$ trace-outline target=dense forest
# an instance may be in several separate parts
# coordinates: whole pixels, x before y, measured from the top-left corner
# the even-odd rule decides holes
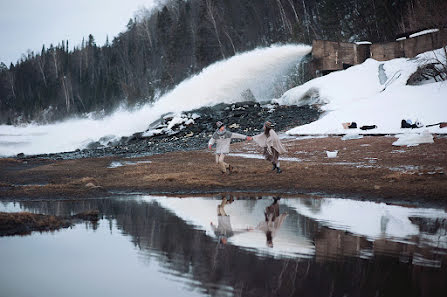
[[[32,121],[46,122],[58,120],[71,115],[79,115],[93,111],[107,113],[122,104],[130,107],[152,101],[186,78],[214,62],[257,47],[290,42],[310,44],[314,38],[342,41],[353,41],[368,40],[372,42],[393,41],[398,33],[444,25],[446,1],[434,0],[237,0],[172,0],[151,10],[141,9],[130,19],[126,30],[100,47],[91,34],[79,45],[70,45],[68,41],[62,41],[57,45],[43,46],[40,52],[29,52],[18,62],[9,66],[0,63],[0,124],[13,124]]]

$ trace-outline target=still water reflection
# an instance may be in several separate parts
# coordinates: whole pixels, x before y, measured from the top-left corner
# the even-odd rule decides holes
[[[0,238],[0,296],[132,296],[145,294],[151,296],[409,296],[447,296],[447,213],[444,209],[418,208],[342,199],[325,199],[262,197],[171,198],[148,196],[133,196],[120,199],[105,199],[70,201],[49,201],[10,203],[0,203],[0,211],[26,211],[59,215],[67,215],[89,210],[98,209],[102,217],[98,224],[84,223],[59,232]]]

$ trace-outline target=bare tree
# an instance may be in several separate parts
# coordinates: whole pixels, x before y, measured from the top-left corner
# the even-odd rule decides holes
[[[288,30],[291,35],[292,33],[292,27],[290,22],[288,19],[284,9],[282,5],[281,0],[276,0],[280,13],[281,18],[284,28]]]
[[[404,32],[408,31],[412,32],[429,28],[434,29],[441,29],[447,26],[447,20],[445,13],[447,10],[447,1],[425,0],[413,0],[408,4],[406,13],[402,19],[400,26],[400,29]],[[435,51],[433,51],[434,58],[432,59],[424,60],[424,65],[420,66],[416,72],[409,79],[410,84],[414,81],[431,78],[437,81],[442,81],[447,80],[447,45],[443,45],[441,54],[439,54]]]
[[[381,35],[380,33],[379,26],[377,20],[377,12],[376,7],[375,0],[371,0],[373,8],[374,14],[375,18],[374,16],[375,27],[377,35],[378,38],[379,36],[379,39]]]
[[[225,56],[223,48],[218,32],[218,30],[216,22],[214,15],[214,8],[212,2],[212,0],[206,0],[206,5],[208,14],[213,25],[217,40],[220,48],[221,54],[223,59],[225,59]]]
[[[315,27],[312,23],[312,19],[310,16],[305,4],[305,0],[302,0],[304,13],[306,25],[307,32],[310,39],[310,32],[309,28],[311,29],[315,37],[319,38],[319,36],[320,36]]]
[[[47,87],[47,82],[46,77],[44,72],[45,62],[45,58],[43,56],[39,55],[37,55],[35,60],[36,60],[38,66],[44,83],[45,87]]]
[[[143,8],[138,11],[136,16],[137,22],[137,32],[141,35],[139,36],[144,36],[148,41],[151,48],[153,47],[153,39],[151,31],[150,20],[150,18],[152,11],[147,8]]]
[[[227,31],[227,30],[224,29],[224,33],[230,42],[231,46],[232,46],[234,55],[236,54],[236,50],[233,42],[231,37]]]
[[[446,45],[442,48],[442,52],[439,56],[434,50],[434,63],[435,65],[433,73],[431,76],[435,81],[443,81],[447,80],[447,45]]]
[[[82,62],[83,54],[83,50],[82,48],[79,52],[79,81],[81,84],[82,80]]]
[[[7,74],[7,79],[10,86],[11,91],[14,99],[16,98],[15,87],[14,89],[15,81],[15,76],[13,71],[8,71]]]
[[[429,28],[442,28],[447,26],[447,18],[445,14],[447,10],[447,1],[431,0],[413,0],[408,3],[407,10],[403,17],[400,25],[400,29],[404,32],[409,31],[414,31],[421,30]]]
[[[55,49],[54,48],[52,54],[53,60],[55,71],[55,76],[57,80],[58,77],[58,67],[57,50]]]
[[[421,65],[417,69],[408,79],[407,82],[408,85],[419,85],[423,81],[432,79],[436,82],[445,81],[447,80],[447,45],[441,49],[441,53],[437,53],[436,51],[433,51],[433,58],[426,58],[420,60]]]
[[[288,0],[289,3],[292,8],[295,18],[297,24],[299,23],[299,19],[294,5],[292,1],[290,0]]]
[[[63,76],[61,80],[62,82],[62,86],[64,94],[65,100],[66,109],[67,113],[69,112],[70,108],[70,101],[67,88],[65,81],[66,76]]]

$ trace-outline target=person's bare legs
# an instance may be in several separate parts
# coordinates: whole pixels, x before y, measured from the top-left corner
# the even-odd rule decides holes
[[[219,166],[221,170],[222,173],[226,173],[226,170],[229,169],[230,165],[224,162],[225,155],[223,154],[216,154],[216,162]]]

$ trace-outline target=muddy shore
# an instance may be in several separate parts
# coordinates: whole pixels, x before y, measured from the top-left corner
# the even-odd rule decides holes
[[[271,165],[260,157],[261,149],[251,142],[232,143],[232,154],[225,159],[236,167],[235,173],[222,175],[215,164],[213,153],[205,149],[189,151],[180,151],[135,158],[127,158],[120,156],[66,160],[54,160],[43,158],[16,158],[0,159],[0,200],[37,199],[67,199],[113,196],[124,193],[171,194],[175,195],[231,192],[248,193],[315,194],[394,202],[400,201],[446,203],[447,195],[447,137],[435,137],[435,143],[409,147],[396,147],[391,144],[397,139],[391,136],[377,137],[368,136],[362,139],[342,141],[340,137],[314,138],[309,139],[289,138],[283,140],[289,151],[283,157],[281,164],[284,173],[278,174],[271,170]],[[325,150],[339,150],[337,158],[327,158]]]
[[[67,228],[78,222],[85,220],[90,221],[94,223],[98,221],[98,211],[89,211],[77,214],[73,216],[65,217],[32,213],[28,212],[22,212],[10,213],[0,212],[0,236],[25,235],[29,234],[34,231],[44,232],[45,231],[54,231],[63,228]]]

